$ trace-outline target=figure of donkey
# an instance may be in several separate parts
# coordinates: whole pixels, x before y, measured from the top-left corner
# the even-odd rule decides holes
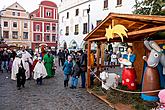
[[[147,48],[148,49],[151,51],[147,61],[148,66],[152,67],[156,67],[159,63],[160,62],[162,64],[163,68],[163,73],[165,76],[165,54],[164,54],[162,49],[158,46],[156,42],[152,41],[146,41],[148,40],[144,41],[144,44]]]
[[[144,56],[143,58],[147,63],[147,68],[145,70],[143,78],[142,87],[142,91],[149,91],[156,90],[160,89],[160,77],[158,71],[156,67],[158,66],[159,62],[163,65],[163,73],[165,76],[165,55],[163,54],[163,50],[158,46],[156,42],[152,41],[146,41],[148,40],[144,41],[144,44],[148,50],[150,50],[149,56],[148,57]],[[158,100],[158,96],[157,98],[158,93],[149,93],[147,94],[142,94],[142,98],[147,101],[154,101]]]

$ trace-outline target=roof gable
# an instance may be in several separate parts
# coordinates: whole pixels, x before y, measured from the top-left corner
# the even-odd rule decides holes
[[[5,9],[12,10],[16,10],[23,11],[27,11],[18,3],[16,2],[14,3]]]

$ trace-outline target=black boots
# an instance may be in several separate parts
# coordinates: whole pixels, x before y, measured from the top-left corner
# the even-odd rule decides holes
[[[71,89],[76,89],[76,87],[72,85],[70,88]]]
[[[64,87],[68,87],[68,80],[64,80]]]
[[[66,87],[66,80],[64,80],[64,87]]]

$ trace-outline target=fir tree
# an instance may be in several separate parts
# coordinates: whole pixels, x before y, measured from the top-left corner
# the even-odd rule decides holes
[[[151,15],[165,15],[165,11],[162,10],[163,7],[164,9],[165,4],[165,0],[135,0],[135,6],[134,4],[135,11],[132,13],[136,14]]]

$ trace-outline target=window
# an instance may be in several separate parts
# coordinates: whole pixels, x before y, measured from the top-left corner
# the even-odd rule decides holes
[[[117,6],[120,5],[122,5],[122,0],[117,0]]]
[[[13,27],[17,27],[17,22],[13,22]]]
[[[50,31],[50,25],[46,25],[46,31]]]
[[[88,13],[87,14],[87,9],[84,9],[83,12],[83,16],[86,17]]]
[[[35,37],[37,37],[35,39],[37,40],[35,41],[40,41],[40,35],[37,34]]]
[[[20,16],[20,12],[18,12],[17,15]]]
[[[24,23],[24,28],[27,28],[28,26],[28,24],[26,23]]]
[[[23,32],[23,39],[28,39],[28,32]]]
[[[38,23],[36,26],[36,31],[40,31],[40,25]]]
[[[9,31],[3,31],[3,37],[5,38],[9,38]]]
[[[51,17],[52,15],[52,10],[50,9],[46,9],[46,15],[47,17]]]
[[[67,20],[69,17],[69,12],[67,12]]]
[[[47,16],[51,16],[51,12],[47,11],[46,14]]]
[[[101,20],[97,20],[96,23],[98,25],[103,21]]]
[[[46,35],[46,41],[50,41],[50,35]]]
[[[73,34],[78,35],[79,31],[79,29],[78,25],[79,24],[75,25],[75,33]]]
[[[84,23],[83,26],[83,34],[87,34],[87,30],[88,26],[87,28],[87,23]]]
[[[52,31],[56,31],[56,26],[54,24],[52,27]]]
[[[18,31],[12,31],[12,38],[14,39],[18,39]]]
[[[66,26],[66,31],[65,35],[69,35],[69,26]]]
[[[75,16],[78,16],[79,14],[79,9],[76,9],[76,13]]]
[[[12,12],[12,15],[15,16],[15,12]]]
[[[4,23],[4,27],[8,27],[8,22],[6,20]]]
[[[108,0],[104,0],[104,9],[108,9]]]
[[[56,41],[56,36],[54,34],[52,37],[52,41]]]

